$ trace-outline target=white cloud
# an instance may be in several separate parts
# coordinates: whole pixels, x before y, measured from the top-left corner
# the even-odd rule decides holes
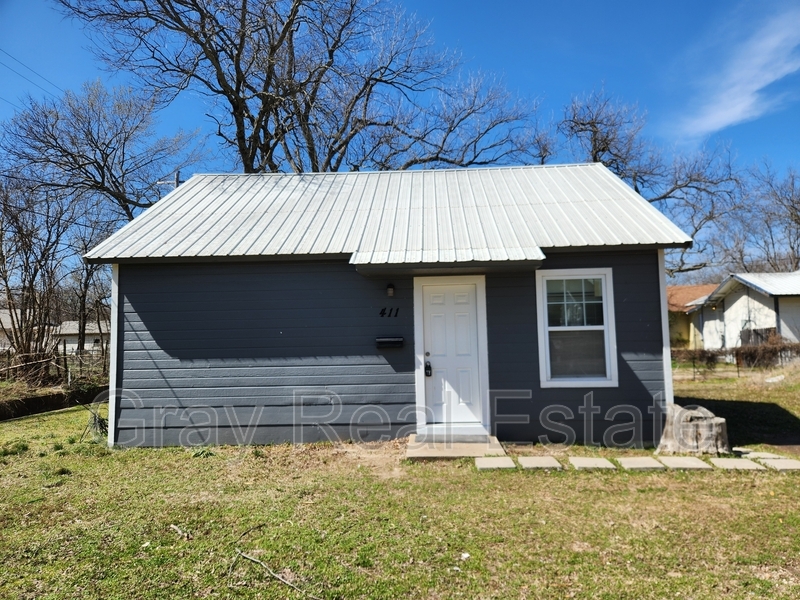
[[[701,94],[692,110],[679,124],[679,129],[684,136],[696,139],[701,138],[736,124],[756,119],[781,106],[786,99],[784,94],[766,91],[767,87],[800,70],[800,9],[793,7],[759,23],[757,29],[740,36],[733,46],[723,50],[724,58],[716,67],[715,73],[707,76],[700,82]],[[713,58],[710,64],[703,65],[706,70],[715,68]],[[701,61],[705,58],[698,56]]]

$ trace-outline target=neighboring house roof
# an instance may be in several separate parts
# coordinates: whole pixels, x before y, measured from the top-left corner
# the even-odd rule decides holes
[[[62,336],[78,335],[78,321],[64,321],[55,329],[54,334],[57,336]],[[95,335],[100,333],[96,322],[86,323],[86,335]],[[102,324],[102,333],[107,334],[110,330],[110,324],[106,322]]]
[[[716,303],[740,285],[746,286],[768,296],[791,296],[800,295],[800,271],[786,273],[748,273],[730,274],[708,297],[705,303]]]
[[[667,296],[668,310],[674,312],[688,312],[696,302],[703,302],[707,296],[717,288],[717,284],[704,284],[700,285],[691,285],[667,286]]]
[[[480,261],[542,261],[544,248],[628,246],[674,247],[691,245],[691,239],[602,164],[584,164],[421,171],[240,175],[196,175],[87,254],[90,262],[116,262],[128,260],[321,255],[349,255],[352,264],[450,263]]]
[[[11,328],[11,323],[10,312],[8,309],[0,309],[0,326],[7,328]]]

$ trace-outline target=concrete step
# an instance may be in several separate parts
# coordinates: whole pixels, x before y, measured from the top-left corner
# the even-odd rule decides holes
[[[430,460],[483,457],[488,456],[506,456],[504,449],[495,436],[487,436],[483,441],[454,441],[450,439],[443,441],[428,441],[428,436],[423,437],[421,442],[416,434],[411,434],[406,449],[406,459],[411,460]]]

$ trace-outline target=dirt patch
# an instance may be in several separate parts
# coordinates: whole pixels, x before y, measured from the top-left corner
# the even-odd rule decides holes
[[[284,444],[273,446],[228,447],[214,448],[214,451],[226,457],[230,473],[235,475],[239,466],[245,466],[244,454],[251,454],[268,470],[280,471],[290,469],[297,472],[299,477],[305,472],[320,469],[338,472],[347,472],[359,468],[368,469],[381,478],[396,478],[405,475],[401,465],[405,457],[407,438],[402,438],[381,442],[357,443],[346,442],[299,444]]]
[[[337,456],[346,459],[352,464],[373,470],[378,476],[386,478],[395,478],[404,476],[404,471],[400,466],[405,454],[408,438],[402,438],[383,442],[355,443],[340,444],[333,447]]]

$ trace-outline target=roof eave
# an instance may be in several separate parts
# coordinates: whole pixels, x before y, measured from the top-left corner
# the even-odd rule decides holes
[[[275,255],[241,255],[207,256],[122,257],[110,257],[106,256],[96,257],[83,256],[84,261],[90,264],[177,264],[263,262],[297,262],[320,261],[349,261],[351,254],[346,252],[341,254],[297,254]]]
[[[589,251],[613,251],[622,250],[626,251],[635,250],[679,249],[690,249],[693,245],[693,240],[682,242],[671,242],[644,244],[591,245],[577,246],[579,245],[563,246],[542,246],[542,250],[547,254],[552,253]]]
[[[428,275],[472,275],[494,273],[532,272],[540,268],[542,264],[542,260],[510,260],[506,261],[477,261],[426,263],[363,263],[354,265],[358,273],[366,277],[401,275],[423,276]]]

